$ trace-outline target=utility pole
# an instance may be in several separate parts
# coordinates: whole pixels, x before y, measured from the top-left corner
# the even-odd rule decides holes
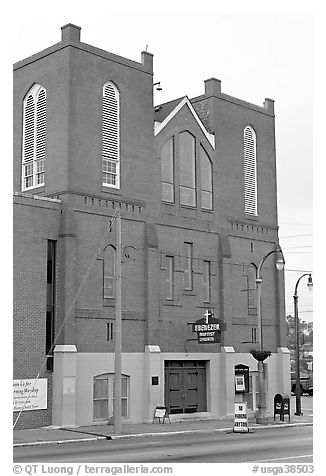
[[[284,269],[285,262],[281,248],[278,248],[267,253],[263,258],[258,266],[254,265],[256,270],[256,275],[257,303],[258,332],[258,339],[259,351],[263,353],[263,334],[262,311],[261,301],[262,287],[262,283],[261,270],[264,263],[267,258],[272,254],[277,253],[282,256],[276,262],[276,268],[280,271]],[[258,409],[256,413],[256,423],[266,423],[266,399],[264,389],[264,366],[263,361],[258,361],[257,369],[258,371]]]
[[[114,409],[113,413],[114,421],[114,431],[116,435],[121,433],[121,380],[121,326],[122,328],[121,319],[121,254],[122,250],[121,235],[121,217],[119,209],[116,213],[116,260],[115,264],[116,284],[116,296],[115,319],[115,349],[114,372],[115,376],[114,391]]]
[[[297,291],[300,280],[305,276],[308,276],[308,281],[307,286],[310,291],[313,285],[311,273],[304,273],[297,281],[295,286],[294,297],[294,306],[295,328],[295,378],[296,384],[295,388],[296,404],[296,408],[295,415],[300,416],[302,415],[301,408],[301,395],[300,372],[300,343],[299,339],[300,331],[300,324],[298,312],[298,295]]]

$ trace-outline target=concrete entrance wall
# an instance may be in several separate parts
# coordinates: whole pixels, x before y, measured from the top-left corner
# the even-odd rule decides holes
[[[155,406],[164,405],[164,360],[206,360],[207,410],[206,415],[217,418],[233,418],[235,397],[234,384],[234,366],[238,364],[244,364],[249,366],[250,372],[254,373],[257,369],[257,363],[250,353],[236,353],[232,347],[222,347],[220,354],[204,353],[161,353],[159,346],[147,346],[144,353],[122,353],[122,374],[129,376],[129,422],[152,422]],[[103,374],[114,373],[114,353],[78,353],[73,346],[58,346],[55,350],[53,405],[53,425],[64,426],[70,426],[93,425],[93,385],[94,377]],[[266,367],[267,411],[271,414],[273,410],[273,398],[276,393],[290,393],[290,371],[289,354],[287,349],[281,349],[266,360]]]

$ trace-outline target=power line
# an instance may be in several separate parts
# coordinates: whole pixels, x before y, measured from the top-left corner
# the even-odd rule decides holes
[[[312,223],[297,223],[291,222],[293,223],[287,222],[280,222],[279,225],[293,225],[312,226]]]
[[[283,251],[286,250],[301,248],[312,248],[312,245],[296,245],[298,246],[290,247],[283,247],[282,249]]]
[[[294,235],[285,236],[283,237],[279,237],[279,239],[291,238],[296,237],[309,236],[313,236],[313,235],[311,232],[310,234],[306,234]]]
[[[288,254],[311,254],[314,252],[310,251],[292,251],[288,252]]]

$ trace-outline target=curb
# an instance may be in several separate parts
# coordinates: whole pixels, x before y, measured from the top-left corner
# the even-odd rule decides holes
[[[174,435],[199,434],[209,433],[226,432],[230,431],[233,432],[233,427],[228,427],[226,428],[194,430],[184,430],[164,432],[144,433],[133,434],[121,435],[111,435],[110,440],[122,439],[140,437],[151,437],[159,435],[163,436]],[[265,425],[253,426],[249,427],[252,431],[263,429],[277,428],[292,427],[309,426],[313,426],[313,422],[299,422],[297,423],[278,424],[272,425]]]
[[[71,439],[59,440],[39,441],[33,442],[15,443],[14,442],[13,447],[18,447],[37,446],[45,446],[57,444],[57,445],[67,443],[91,442],[93,441],[102,440],[109,440],[112,438],[109,436],[97,436],[95,437],[89,438]]]
[[[142,437],[140,438],[157,436],[180,435],[195,434],[214,433],[232,431],[233,427],[228,427],[226,428],[191,430],[184,430],[163,432],[141,433],[121,435],[95,436],[90,438],[70,439],[51,441],[42,441],[18,443],[14,443],[12,447],[44,446],[57,444],[86,442],[90,442],[102,440],[115,440],[133,438]],[[313,426],[313,422],[299,422],[297,423],[290,423],[270,425],[251,426],[250,429],[254,431],[262,429],[279,428],[290,427]]]

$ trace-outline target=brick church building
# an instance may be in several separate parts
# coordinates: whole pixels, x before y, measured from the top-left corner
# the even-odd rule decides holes
[[[171,417],[192,416],[227,418],[233,415],[234,401],[246,401],[250,412],[254,413],[257,407],[257,363],[249,351],[257,346],[257,313],[255,269],[265,254],[278,248],[274,106],[273,100],[267,98],[261,107],[223,93],[218,78],[204,81],[204,93],[190,100],[187,96],[153,107],[153,55],[143,51],[139,63],[80,42],[80,27],[70,24],[61,28],[61,42],[14,64],[14,417],[17,429],[53,425],[86,425],[109,422],[113,414],[114,352],[116,288],[116,243],[113,217],[119,209],[122,226],[122,418],[132,422],[151,422],[156,405],[166,406]],[[266,261],[262,272],[262,315],[264,348],[273,353],[266,361],[265,388],[268,412],[272,412],[272,400],[275,393],[290,392],[289,355],[285,342],[284,274],[275,268],[276,253]],[[209,314],[219,321],[219,331],[199,341],[193,325]],[[236,392],[235,373],[238,365],[247,366],[249,379],[244,392]]]

